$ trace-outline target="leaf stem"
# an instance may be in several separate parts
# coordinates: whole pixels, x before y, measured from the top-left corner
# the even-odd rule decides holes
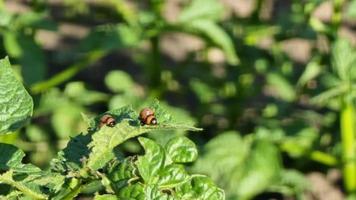
[[[310,158],[313,160],[326,165],[331,166],[335,166],[339,163],[338,160],[338,159],[331,155],[323,152],[321,151],[319,151],[315,150],[317,151],[312,151],[310,154]]]

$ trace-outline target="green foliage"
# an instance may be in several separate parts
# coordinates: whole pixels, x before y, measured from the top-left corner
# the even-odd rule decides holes
[[[320,0],[300,1],[243,1],[195,0],[184,1],[166,0],[111,0],[89,1],[82,0],[42,1],[0,1],[0,57],[8,56],[12,64],[11,69],[6,59],[0,61],[0,103],[0,121],[0,141],[7,144],[0,144],[0,199],[68,199],[83,198],[108,199],[223,199],[225,195],[229,199],[303,199],[310,196],[321,198],[313,189],[316,185],[305,176],[316,172],[328,178],[330,169],[342,171],[342,177],[331,183],[333,191],[339,190],[351,199],[356,193],[355,134],[355,103],[356,91],[354,30],[356,0],[324,1]],[[157,126],[141,125],[137,112],[146,107],[152,108],[159,122]],[[100,117],[110,113],[117,122],[114,127],[100,126]],[[191,141],[186,136],[197,124],[205,129],[203,134],[194,134]],[[33,102],[20,83],[21,80],[33,98]],[[222,189],[218,188],[207,176],[211,177]],[[152,100],[160,98],[160,104]],[[198,149],[202,150],[198,157]]]
[[[86,191],[92,189],[91,193],[98,192],[104,190],[110,193],[104,195],[96,195],[94,199],[116,199],[117,197],[127,199],[181,199],[186,197],[198,199],[225,199],[223,191],[217,187],[207,178],[201,175],[189,175],[181,163],[193,162],[197,157],[197,150],[193,142],[186,138],[173,138],[166,144],[166,149],[154,141],[140,136],[139,141],[146,153],[141,156],[129,156],[125,158],[121,157],[115,149],[118,145],[133,137],[156,130],[167,130],[182,129],[196,131],[201,129],[175,123],[170,115],[159,106],[158,102],[154,102],[151,107],[155,112],[159,125],[141,125],[138,115],[131,107],[127,106],[107,113],[114,117],[117,124],[113,127],[105,126],[101,127],[100,122],[101,115],[89,122],[88,132],[79,135],[71,139],[66,148],[58,153],[58,157],[52,160],[51,166],[46,172],[31,164],[22,164],[25,153],[13,145],[0,143],[0,184],[10,185],[10,190],[4,194],[3,198],[62,199],[72,199],[79,195],[82,190]],[[32,100],[20,82],[15,79],[8,59],[3,59],[1,65],[3,67],[1,81],[8,86],[14,87],[18,99],[30,100],[30,113],[32,113]],[[9,121],[16,123],[23,123],[22,119],[10,114]],[[15,106],[14,101],[6,103],[10,106]],[[99,168],[104,172],[98,172]],[[6,122],[2,127],[7,126]],[[111,195],[113,192],[116,196]]]
[[[146,153],[138,158],[132,157],[127,157],[122,160],[115,155],[115,147],[129,138],[158,129],[179,129],[188,127],[168,123],[171,117],[166,114],[162,115],[158,112],[157,118],[162,121],[157,127],[141,126],[133,110],[127,107],[110,112],[118,122],[114,127],[92,127],[90,132],[72,139],[64,150],[60,152],[58,158],[53,160],[50,171],[45,172],[34,166],[21,164],[24,153],[11,145],[2,144],[0,148],[2,153],[1,170],[8,171],[1,175],[0,182],[11,185],[16,190],[26,196],[27,195],[36,199],[45,199],[49,196],[54,199],[71,199],[80,193],[82,186],[80,186],[84,180],[89,181],[102,180],[97,184],[101,184],[108,190],[113,190],[120,198],[157,199],[179,199],[187,195],[200,199],[224,199],[224,193],[206,178],[199,178],[186,172],[184,166],[178,163],[193,162],[197,156],[197,150],[192,142],[186,138],[174,138],[167,143],[167,150],[151,140],[140,136],[139,140]],[[27,173],[29,177],[20,182],[13,179],[15,173]],[[38,189],[45,186],[52,187],[48,193],[43,193]],[[107,176],[96,171],[101,168],[108,172]],[[189,194],[185,191],[188,186],[190,189]],[[190,130],[200,130],[190,126]],[[168,195],[163,191],[172,191]],[[200,192],[207,191],[209,195]],[[95,196],[100,199],[105,197]],[[174,149],[178,150],[174,152],[170,152]],[[156,106],[157,111],[161,110]]]

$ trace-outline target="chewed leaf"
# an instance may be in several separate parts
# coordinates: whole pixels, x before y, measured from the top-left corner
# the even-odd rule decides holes
[[[131,106],[126,106],[113,110],[109,111],[100,115],[94,119],[94,123],[93,121],[89,124],[93,125],[94,124],[96,128],[98,128],[100,123],[100,118],[104,115],[108,114],[114,117],[117,124],[126,119],[131,121],[131,124],[139,125],[139,122],[138,115],[133,109]]]
[[[86,157],[87,158],[90,152],[88,147],[87,146],[91,141],[91,134],[80,134],[75,137],[71,139],[68,143],[67,147],[58,153],[58,158],[52,160],[51,165],[52,170],[61,172],[67,170],[67,169],[74,170],[72,171],[78,170],[82,167],[83,161]]]
[[[14,146],[13,145],[0,143],[0,171],[8,170],[12,169],[14,172],[29,173],[34,172],[38,172],[41,170],[40,169],[33,165],[29,164],[22,164],[22,160],[25,155],[25,153],[21,150]]]
[[[54,173],[41,171],[41,169],[33,165],[29,164],[23,164],[22,160],[25,155],[23,151],[10,144],[0,144],[0,183],[9,185],[32,199],[47,199],[47,194],[45,191],[57,192],[61,189],[64,182],[65,177],[57,173]]]
[[[155,115],[155,116],[158,120],[159,124],[163,124],[172,123],[174,122],[173,117],[165,110],[159,105],[159,101],[158,100],[154,100],[149,106],[154,111]]]
[[[97,132],[92,136],[92,140],[87,147],[91,148],[91,153],[89,154],[88,165],[91,168],[95,170],[99,169],[105,166],[107,162],[115,157],[113,150],[116,146],[122,143],[128,139],[147,132],[147,130],[139,125],[132,125],[130,120],[126,119],[114,127],[110,127],[104,126]]]
[[[17,78],[11,68],[8,58],[0,60],[0,134],[11,132],[16,130],[23,126],[32,115],[33,109],[33,102],[31,97]]]
[[[26,176],[28,177],[24,180],[18,181],[20,180],[14,180],[14,171],[12,170],[10,170],[0,175],[0,182],[5,184],[10,185],[14,188],[16,188],[19,192],[24,194],[30,199],[48,199],[48,196],[41,191],[41,186],[40,186],[35,183],[26,181],[26,179],[31,179],[31,176]]]
[[[115,119],[116,123],[115,127],[102,126],[100,129],[99,125],[100,115],[96,120],[96,126],[93,130],[97,130],[92,136],[92,141],[87,145],[91,150],[88,160],[88,166],[95,170],[99,169],[105,166],[109,161],[115,157],[113,150],[116,146],[133,137],[135,137],[147,132],[158,130],[186,130],[197,131],[202,130],[197,128],[181,124],[175,124],[172,119],[172,117],[159,106],[158,103],[154,103],[152,107],[155,111],[156,116],[159,121],[158,125],[141,125],[140,121],[138,118],[138,113],[133,110],[130,106],[128,106],[115,110],[107,112],[106,114],[110,114]]]

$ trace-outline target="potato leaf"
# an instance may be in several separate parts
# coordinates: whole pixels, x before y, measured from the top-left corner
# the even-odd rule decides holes
[[[177,138],[172,138],[165,146],[166,152],[167,150],[167,155],[171,158],[173,162],[178,163],[184,163],[191,162],[195,161],[198,155],[197,149],[195,145],[192,141],[185,137],[175,137]]]
[[[8,133],[16,130],[23,126],[32,115],[33,109],[33,102],[31,97],[17,78],[11,68],[8,58],[0,60],[0,122],[0,134]]]
[[[110,114],[114,116],[117,124],[113,127],[104,126],[92,135],[92,141],[88,145],[91,149],[88,161],[88,166],[93,169],[99,169],[103,167],[109,161],[115,157],[113,150],[116,146],[133,137],[140,135],[144,133],[149,132],[156,130],[190,130],[194,131],[201,130],[196,128],[173,122],[170,115],[161,109],[158,104],[154,104],[151,108],[155,110],[156,117],[158,121],[158,125],[141,125],[138,118],[138,114],[129,106],[108,112]]]
[[[165,157],[164,149],[158,144],[151,140],[146,138],[140,137],[139,140],[140,144],[142,145],[145,150],[145,155],[138,158],[137,164],[138,170],[140,174],[146,183],[151,184],[152,184],[156,183],[158,178],[157,174],[161,169],[164,165]]]

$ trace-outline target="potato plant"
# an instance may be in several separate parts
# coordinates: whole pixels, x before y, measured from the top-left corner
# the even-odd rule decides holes
[[[154,199],[158,200],[171,199],[209,199],[214,200],[225,199],[224,191],[219,188],[206,176],[198,174],[189,174],[186,170],[184,165],[196,161],[198,154],[197,149],[194,143],[184,136],[173,137],[165,144],[160,144],[151,139],[139,136],[138,140],[145,151],[144,155],[135,155],[125,156],[116,147],[129,139],[150,132],[162,130],[184,130],[197,131],[201,129],[175,122],[173,117],[158,105],[156,100],[150,106],[155,112],[155,116],[158,121],[158,125],[145,125],[140,122],[138,113],[129,106],[109,111],[93,119],[83,116],[88,123],[88,131],[77,135],[70,140],[65,148],[59,152],[56,158],[52,159],[49,169],[43,170],[32,164],[25,164],[23,160],[25,153],[14,145],[2,143],[0,145],[0,190],[1,198],[10,199],[73,199],[81,195],[91,196],[95,199]],[[9,60],[6,58],[0,61],[0,110],[1,114],[0,123],[1,134],[6,134],[15,131],[25,124],[32,114],[33,104],[31,97],[15,76],[11,68]],[[110,114],[116,121],[115,126],[99,126],[100,118],[105,114]]]

